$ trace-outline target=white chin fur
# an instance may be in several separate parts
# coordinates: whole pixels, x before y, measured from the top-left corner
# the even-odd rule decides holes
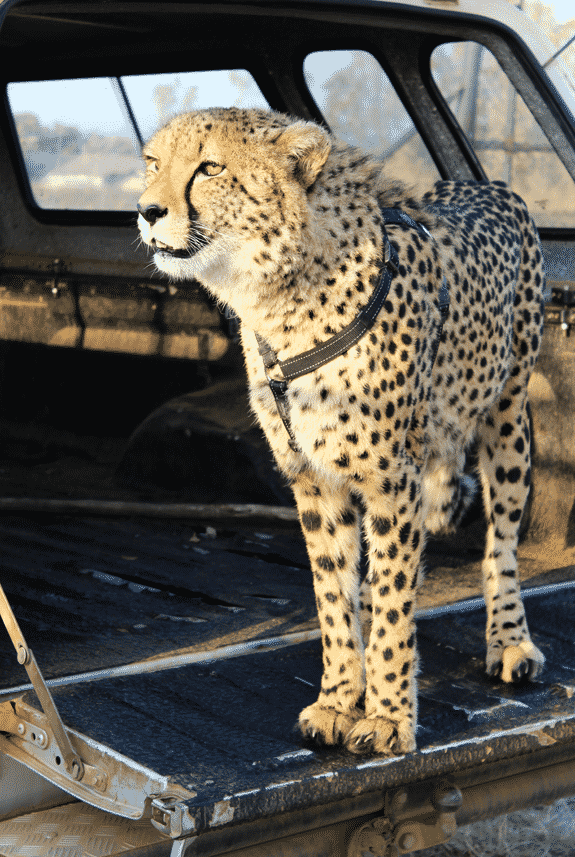
[[[177,258],[161,252],[154,253],[154,261],[158,270],[175,280],[196,280],[212,293],[216,299],[224,304],[229,304],[240,315],[240,307],[235,304],[243,292],[250,291],[254,284],[253,263],[246,267],[238,247],[239,241],[228,238],[216,238],[190,258]],[[248,253],[250,263],[252,257]]]
[[[186,280],[195,279],[196,275],[194,271],[196,266],[192,265],[193,257],[187,258],[179,258],[171,256],[168,253],[156,252],[153,257],[154,263],[159,272],[169,275],[170,278],[178,280]]]
[[[167,275],[174,281],[196,280],[213,295],[221,306],[230,306],[247,325],[256,321],[251,317],[260,300],[261,272],[253,263],[253,250],[249,247],[243,248],[240,240],[227,237],[217,237],[190,258],[179,258],[160,252],[154,253],[154,262],[158,270]],[[256,270],[260,277],[254,276]]]
[[[160,251],[154,254],[154,262],[158,270],[176,280],[188,280],[195,279],[201,282],[209,278],[215,268],[219,269],[225,261],[226,254],[223,247],[219,246],[217,241],[212,241],[192,256],[188,258],[179,258]]]

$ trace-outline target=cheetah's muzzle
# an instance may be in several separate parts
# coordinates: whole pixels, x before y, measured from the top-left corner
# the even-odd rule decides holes
[[[160,257],[164,256],[168,257],[177,258],[188,259],[192,257],[201,249],[209,243],[202,235],[201,240],[199,238],[195,240],[195,245],[188,248],[181,249],[177,249],[164,245],[160,246],[158,242],[153,242],[152,245],[155,251],[155,255]]]

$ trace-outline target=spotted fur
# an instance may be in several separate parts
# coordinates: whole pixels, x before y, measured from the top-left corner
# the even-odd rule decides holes
[[[465,452],[475,439],[488,528],[483,573],[487,613],[487,672],[508,682],[538,674],[545,659],[531,641],[520,596],[516,555],[519,524],[531,481],[527,382],[537,357],[542,329],[544,276],[538,236],[524,203],[501,183],[441,182],[418,201],[400,184],[386,180],[379,163],[355,149],[343,146],[319,126],[272,112],[222,109],[179,116],[158,133],[143,150],[148,162],[148,186],[140,201],[139,225],[143,241],[154,249],[157,268],[177,279],[198,279],[221,303],[229,305],[240,318],[252,408],[266,434],[280,468],[292,485],[310,558],[323,642],[324,670],[319,698],[300,714],[302,734],[330,744],[342,741],[353,752],[402,753],[415,748],[417,655],[414,618],[425,534],[451,528],[464,512],[473,496],[473,479],[464,474]],[[267,381],[253,332],[258,331],[284,361],[322,342],[351,322],[368,300],[379,278],[383,248],[380,206],[400,208],[430,231],[429,237],[406,224],[386,227],[401,264],[373,329],[345,353],[311,373],[289,382],[290,421],[300,450],[291,449]],[[430,355],[439,323],[438,294],[445,275],[452,303],[434,366]],[[361,587],[358,572],[362,527],[368,544],[369,572]]]

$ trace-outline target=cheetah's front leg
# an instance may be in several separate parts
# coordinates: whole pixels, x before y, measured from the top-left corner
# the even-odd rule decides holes
[[[301,473],[292,485],[312,568],[316,601],[322,636],[323,650],[323,671],[320,694],[317,701],[303,710],[299,718],[299,726],[303,735],[325,744],[335,744],[344,739],[361,713],[356,707],[364,688],[363,654],[357,606],[358,598],[358,569],[360,549],[360,526],[359,517],[351,502],[349,490],[343,488],[339,491],[321,484],[308,473]]]
[[[415,733],[417,714],[417,691],[415,678],[418,665],[414,619],[420,560],[423,542],[423,515],[420,497],[421,488],[417,468],[406,462],[394,475],[385,479],[379,492],[371,497],[364,496],[366,503],[365,527],[369,545],[369,577],[372,593],[372,627],[365,654],[366,664],[365,716],[356,723],[346,738],[346,746],[354,753],[374,752],[388,755],[405,753],[415,749]]]

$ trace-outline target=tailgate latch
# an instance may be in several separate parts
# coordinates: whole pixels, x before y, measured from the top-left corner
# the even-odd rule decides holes
[[[152,800],[151,805],[151,822],[154,827],[160,831],[169,835],[173,838],[180,838],[184,832],[183,818],[187,813],[187,809],[181,802],[181,797],[175,796],[163,795]]]

